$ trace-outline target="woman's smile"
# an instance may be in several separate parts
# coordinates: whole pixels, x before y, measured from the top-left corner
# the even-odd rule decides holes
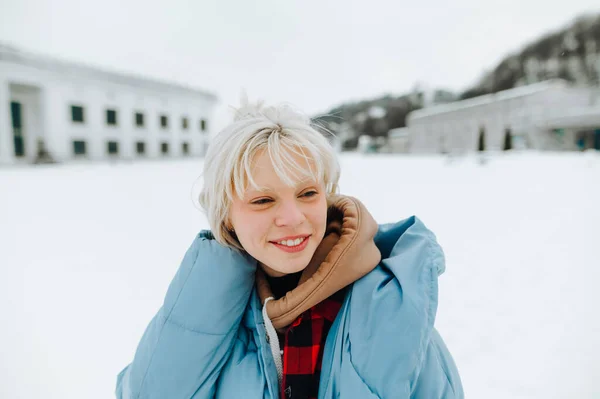
[[[306,235],[302,236],[298,236],[294,238],[286,238],[279,240],[269,242],[285,252],[290,253],[296,253],[302,251],[306,248],[308,244],[310,239],[310,235]]]

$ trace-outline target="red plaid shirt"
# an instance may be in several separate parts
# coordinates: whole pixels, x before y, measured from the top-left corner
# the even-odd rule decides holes
[[[340,309],[345,296],[345,290],[341,290],[299,316],[279,339],[283,344],[283,360],[282,399],[316,399],[318,395],[321,367],[325,343],[329,330],[335,319]]]

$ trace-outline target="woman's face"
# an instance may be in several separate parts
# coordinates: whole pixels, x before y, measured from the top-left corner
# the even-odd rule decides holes
[[[325,233],[327,214],[327,199],[322,183],[310,180],[300,181],[293,187],[289,187],[277,176],[267,152],[258,152],[254,160],[253,169],[253,178],[261,189],[257,190],[250,186],[246,191],[242,199],[235,197],[230,209],[230,221],[241,244],[247,252],[261,263],[266,273],[275,277],[300,271],[307,266]],[[307,161],[301,157],[293,156],[294,160],[300,165],[306,166]]]

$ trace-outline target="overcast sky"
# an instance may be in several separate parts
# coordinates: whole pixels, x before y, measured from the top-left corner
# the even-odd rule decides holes
[[[461,90],[474,82],[484,70],[492,67],[506,55],[548,31],[560,28],[582,13],[600,11],[598,0],[549,1],[545,0],[456,0],[451,2],[427,0],[410,2],[386,0],[355,1],[351,0],[253,1],[249,0],[191,1],[105,0],[92,2],[79,0],[0,0],[0,41],[47,55],[107,68],[191,85],[212,91],[219,96],[221,102],[217,122],[222,124],[225,105],[236,105],[242,87],[246,89],[251,98],[290,102],[311,114],[323,112],[342,102],[372,97],[387,93],[399,94],[411,89],[418,82],[427,86]]]

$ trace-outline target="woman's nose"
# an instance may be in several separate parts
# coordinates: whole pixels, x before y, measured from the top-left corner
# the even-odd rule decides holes
[[[275,224],[280,227],[285,226],[289,226],[294,227],[300,224],[305,221],[305,216],[302,210],[299,205],[296,201],[285,201],[280,204],[275,220]]]

